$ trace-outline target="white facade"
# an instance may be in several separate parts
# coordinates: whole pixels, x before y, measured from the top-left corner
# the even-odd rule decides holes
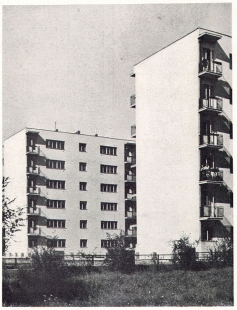
[[[213,33],[203,29],[196,30],[136,65],[134,69],[136,92],[136,116],[137,180],[137,245],[136,252],[143,254],[155,252],[160,253],[170,253],[172,249],[171,241],[178,239],[183,235],[189,235],[191,241],[200,240],[199,250],[205,250],[206,245],[212,243],[217,237],[224,237],[229,234],[215,234],[219,226],[229,226],[227,230],[231,230],[233,218],[232,213],[233,208],[231,195],[232,189],[232,172],[230,166],[232,160],[231,113],[231,71],[230,67],[231,41],[230,37]],[[203,149],[208,154],[214,149],[216,158],[213,167],[222,170],[224,176],[222,181],[200,179],[201,164],[204,159]],[[222,112],[214,109],[200,109],[199,105],[203,91],[202,83],[213,85],[214,93],[207,97],[221,98],[223,105]],[[199,136],[204,134],[203,123],[206,119],[215,123],[207,135],[213,134],[215,129],[215,137],[223,135],[223,143],[221,147],[214,145],[200,144]],[[212,59],[208,59],[212,64],[218,66],[212,60],[222,63],[222,74],[206,73],[199,69],[199,63],[206,57],[204,48],[213,49]],[[213,214],[203,214],[204,205],[202,199],[205,190],[212,193],[213,208],[218,208],[220,204],[224,210],[218,218]],[[228,122],[226,129],[223,123]]]
[[[4,170],[4,175],[10,178],[10,182],[7,188],[7,196],[16,199],[14,204],[24,208],[26,219],[21,231],[16,233],[14,240],[8,250],[7,256],[26,256],[29,250],[34,246],[52,244],[59,250],[63,251],[67,254],[80,252],[89,253],[106,253],[102,241],[107,239],[107,233],[113,235],[125,230],[125,169],[124,158],[125,146],[129,141],[118,139],[85,135],[77,133],[67,133],[55,131],[27,128],[7,139],[4,144],[5,159]]]

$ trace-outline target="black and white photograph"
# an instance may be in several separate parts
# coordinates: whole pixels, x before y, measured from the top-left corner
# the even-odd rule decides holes
[[[2,307],[205,307],[234,306],[233,236],[234,216],[233,157],[232,40],[232,16],[236,16],[231,1],[193,2],[97,2],[35,1],[19,2],[3,1],[2,8]]]

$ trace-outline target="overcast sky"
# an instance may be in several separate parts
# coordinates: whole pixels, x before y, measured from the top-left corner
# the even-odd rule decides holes
[[[130,138],[130,126],[135,123],[135,110],[130,108],[130,97],[135,91],[134,78],[129,77],[133,70],[133,65],[191,31],[199,26],[211,30],[226,34],[231,35],[231,4],[204,4],[154,4],[132,5],[79,5],[45,6],[41,5],[29,6],[3,6],[3,13],[3,140],[25,127],[34,127],[54,130],[56,121],[58,130],[73,132],[78,130],[86,134],[94,134],[95,130],[100,135],[121,138]]]

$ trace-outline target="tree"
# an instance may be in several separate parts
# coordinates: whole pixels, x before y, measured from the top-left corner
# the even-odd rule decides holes
[[[5,254],[9,246],[10,242],[13,238],[16,232],[20,230],[20,227],[24,225],[22,216],[23,212],[23,208],[17,207],[11,208],[12,205],[15,200],[15,199],[10,200],[7,196],[6,198],[5,192],[6,188],[9,183],[9,178],[7,177],[3,177],[2,182],[2,255],[6,255]]]

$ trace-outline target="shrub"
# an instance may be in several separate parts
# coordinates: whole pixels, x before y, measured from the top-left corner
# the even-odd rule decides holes
[[[172,241],[173,262],[176,268],[188,270],[189,269],[195,269],[196,261],[195,249],[193,245],[189,242],[189,237],[184,235],[180,239]]]
[[[210,255],[210,261],[213,267],[218,267],[233,266],[233,240],[230,238],[224,238],[224,239],[217,241],[213,247],[209,249]]]

